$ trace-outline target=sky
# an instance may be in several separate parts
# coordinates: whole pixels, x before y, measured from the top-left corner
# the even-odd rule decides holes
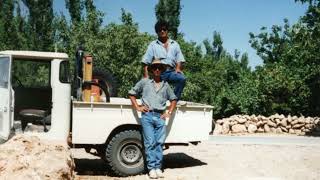
[[[229,53],[233,55],[236,48],[242,53],[247,52],[249,57],[249,66],[254,67],[262,64],[261,58],[256,55],[256,51],[249,45],[249,32],[256,34],[260,33],[260,28],[264,26],[269,29],[274,25],[284,25],[283,19],[287,18],[290,24],[296,23],[305,12],[308,6],[297,3],[293,0],[181,0],[182,11],[181,9],[179,32],[183,33],[186,40],[195,42],[200,45],[204,39],[209,39],[211,42],[213,38],[213,32],[216,31],[220,33],[223,40],[223,46]],[[155,12],[155,6],[159,0],[94,0],[97,9],[105,13],[104,24],[107,24],[111,22],[120,23],[121,9],[122,8],[131,13],[134,21],[138,23],[140,32],[147,32],[150,34],[156,35],[154,31],[154,25],[156,21]],[[54,0],[54,7],[56,12],[66,12],[65,7],[64,0]]]

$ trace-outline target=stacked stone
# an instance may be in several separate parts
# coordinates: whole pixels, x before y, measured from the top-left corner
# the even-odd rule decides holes
[[[287,117],[283,115],[276,114],[271,116],[267,117],[261,115],[255,116],[257,115],[234,115],[230,117],[221,119],[214,121],[215,125],[214,134],[227,134],[248,133],[287,133],[300,135],[304,135],[310,133],[316,134],[320,135],[320,117],[308,117],[300,116],[300,117],[288,115]]]

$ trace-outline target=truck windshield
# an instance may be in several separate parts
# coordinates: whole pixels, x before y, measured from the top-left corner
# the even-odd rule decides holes
[[[37,60],[37,61],[30,59],[32,60],[24,59],[17,59],[13,61],[12,74],[14,75],[12,76],[13,80],[13,87],[40,88],[46,88],[51,86],[50,83],[50,70],[51,68],[50,61]]]

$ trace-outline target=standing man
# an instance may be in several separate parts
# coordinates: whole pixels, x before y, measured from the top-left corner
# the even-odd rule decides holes
[[[175,87],[174,92],[178,99],[176,100],[180,100],[183,89],[185,87],[186,79],[182,71],[182,64],[185,60],[179,45],[176,41],[169,39],[168,34],[168,26],[167,22],[162,21],[158,21],[155,25],[155,30],[158,36],[158,39],[151,42],[148,47],[147,51],[143,57],[142,62],[144,65],[144,78],[148,78],[148,66],[155,60],[159,60],[166,64],[166,69],[161,75],[161,79],[170,83],[173,83]]]
[[[138,111],[142,112],[141,121],[145,151],[146,157],[147,167],[149,171],[149,177],[153,179],[160,178],[164,177],[161,170],[162,166],[163,154],[163,146],[166,136],[166,132],[165,119],[170,117],[173,111],[176,106],[176,100],[177,98],[167,82],[162,81],[160,75],[165,70],[165,65],[159,60],[154,60],[148,68],[152,73],[152,79],[146,78],[141,79],[129,92],[129,97],[132,103],[132,106]],[[137,102],[135,97],[142,94],[141,101],[142,99],[142,103],[140,106]],[[169,100],[171,101],[168,111],[166,111],[166,101]]]

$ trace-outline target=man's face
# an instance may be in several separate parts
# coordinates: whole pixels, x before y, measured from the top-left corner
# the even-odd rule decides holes
[[[155,77],[160,76],[163,70],[164,70],[164,66],[161,64],[157,65],[153,65],[151,68],[152,72]]]
[[[162,26],[157,33],[158,35],[158,37],[163,38],[167,38],[168,36],[168,29],[164,26]]]

